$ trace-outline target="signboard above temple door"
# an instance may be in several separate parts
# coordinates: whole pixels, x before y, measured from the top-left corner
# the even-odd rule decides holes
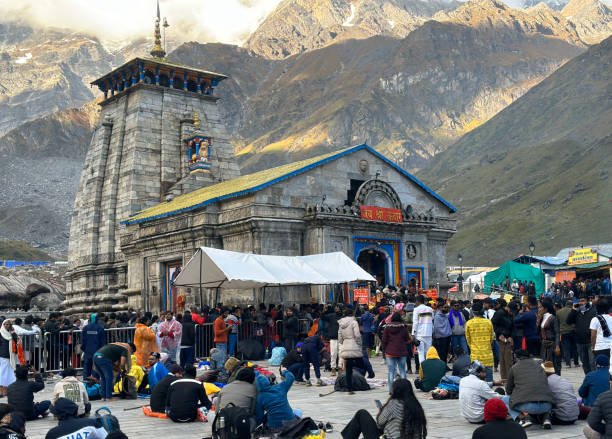
[[[594,250],[590,248],[582,248],[578,249],[570,250],[568,257],[568,265],[570,266],[583,264],[594,263],[598,263],[598,253]]]
[[[402,223],[402,213],[400,209],[395,209],[382,207],[372,206],[360,206],[361,218],[367,220],[387,222],[398,223]]]

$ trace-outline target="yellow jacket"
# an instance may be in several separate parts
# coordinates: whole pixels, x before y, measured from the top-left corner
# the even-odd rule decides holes
[[[494,339],[494,335],[493,326],[490,320],[477,316],[467,321],[465,328],[465,335],[470,351],[470,357],[471,361],[477,360],[481,362],[484,366],[491,367],[494,365],[494,360],[492,347],[492,343]]]

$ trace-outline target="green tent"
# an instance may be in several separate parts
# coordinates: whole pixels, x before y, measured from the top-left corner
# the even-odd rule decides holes
[[[536,295],[538,298],[545,290],[545,283],[543,271],[528,264],[523,264],[512,261],[508,261],[495,270],[487,273],[484,279],[484,292],[491,292],[491,286],[493,283],[497,286],[503,285],[507,276],[511,282],[515,279],[518,281],[533,281],[535,285]]]

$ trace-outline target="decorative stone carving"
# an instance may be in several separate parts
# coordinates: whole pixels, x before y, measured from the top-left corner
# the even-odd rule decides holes
[[[359,206],[363,205],[383,207],[397,209],[402,209],[400,198],[392,187],[387,183],[381,180],[375,179],[367,181],[360,186],[356,194],[354,204]]]

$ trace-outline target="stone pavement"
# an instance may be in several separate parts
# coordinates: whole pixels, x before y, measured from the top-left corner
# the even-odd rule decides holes
[[[388,396],[386,388],[379,388],[366,392],[359,392],[350,396],[345,393],[336,393],[320,398],[318,395],[332,390],[331,386],[321,387],[308,387],[295,385],[289,393],[289,397],[292,407],[302,409],[305,416],[309,416],[317,421],[332,422],[335,431],[326,437],[334,439],[342,437],[339,433],[358,409],[365,408],[374,415],[377,411],[373,400],[379,399],[384,403]],[[139,407],[147,402],[143,400],[132,401],[115,400],[110,407],[119,420],[123,431],[131,438],[157,437],[198,439],[210,436],[210,425],[200,423],[176,424],[171,421],[145,417],[140,409],[123,411],[127,408]],[[446,438],[451,439],[471,438],[472,433],[476,427],[468,423],[461,417],[458,400],[437,401],[427,398],[426,394],[418,391],[417,395],[423,406],[428,420],[428,439]],[[530,427],[527,431],[529,437],[543,437],[554,439],[584,438],[581,432],[585,421],[578,421],[574,426],[553,426],[552,430],[544,430],[537,426]],[[47,431],[56,424],[52,417],[27,423],[26,430],[27,437],[33,439],[44,438]],[[581,367],[562,370],[562,375],[570,380],[577,390],[584,376]],[[382,365],[380,358],[372,358],[373,365],[378,378],[386,378],[386,367]],[[54,382],[48,382],[47,387],[36,396],[36,400],[49,398]],[[93,411],[103,405],[101,401],[93,401]],[[412,380],[415,375],[408,376]],[[0,402],[7,401],[3,397]]]

